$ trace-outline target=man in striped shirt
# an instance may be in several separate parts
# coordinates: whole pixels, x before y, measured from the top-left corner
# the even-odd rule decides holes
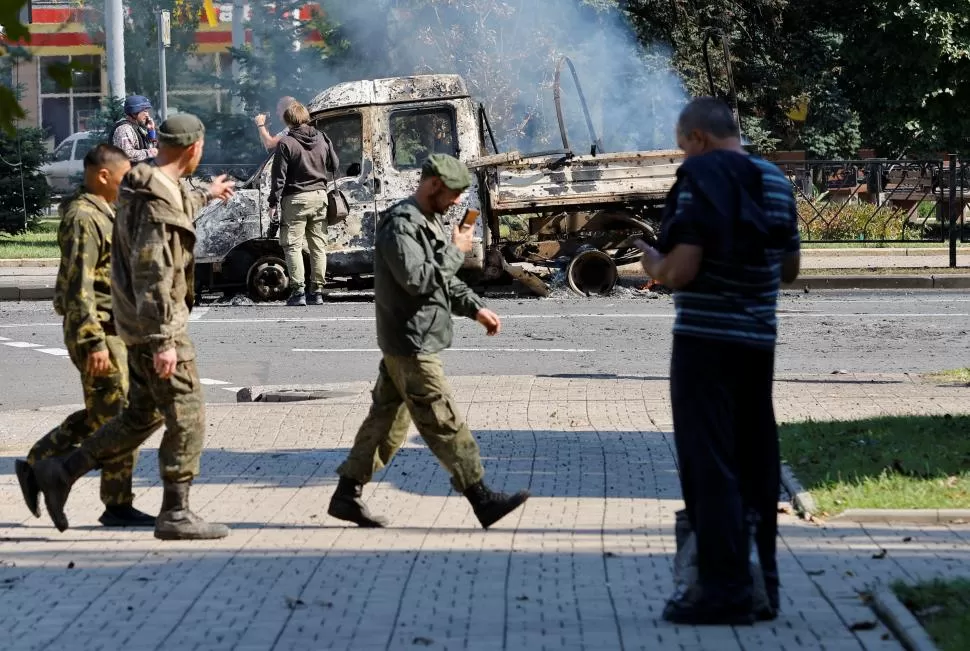
[[[653,278],[673,289],[676,313],[670,379],[674,426],[682,491],[689,520],[697,542],[698,583],[683,594],[677,594],[666,604],[664,619],[685,624],[742,624],[777,616],[779,583],[775,554],[780,463],[777,429],[772,406],[772,388],[777,327],[776,306],[780,283],[793,281],[799,272],[799,242],[796,207],[790,182],[776,166],[746,153],[731,109],[715,98],[697,98],[684,109],[677,126],[678,144],[687,155],[667,202],[657,250],[641,243],[644,270]],[[755,540],[771,607],[753,612],[746,518],[757,519]]]

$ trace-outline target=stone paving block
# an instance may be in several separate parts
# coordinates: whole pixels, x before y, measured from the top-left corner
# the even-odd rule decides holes
[[[852,623],[875,619],[858,593],[873,582],[967,573],[970,559],[970,526],[818,525],[781,515],[782,616],[775,622],[735,629],[677,627],[661,622],[660,614],[671,587],[674,512],[681,507],[666,379],[480,378],[454,380],[459,407],[478,436],[490,485],[507,491],[529,486],[534,497],[520,510],[485,533],[413,428],[397,459],[364,490],[371,509],[392,516],[392,528],[371,531],[345,526],[325,514],[335,474],[368,408],[369,382],[341,385],[353,398],[316,403],[210,405],[202,474],[192,489],[193,507],[205,517],[231,524],[232,534],[225,541],[162,543],[147,531],[103,529],[95,521],[101,510],[95,473],[77,483],[67,510],[73,527],[63,535],[28,514],[18,498],[0,502],[0,618],[0,629],[17,649],[181,648],[190,649],[616,649],[900,649],[881,624],[869,632],[849,630]],[[776,384],[779,418],[844,418],[900,412],[908,401],[917,413],[956,413],[963,395],[901,376],[810,377]],[[0,484],[9,495],[19,495],[11,461],[72,409],[0,413]],[[136,504],[149,511],[160,504],[156,433],[147,443],[135,473]]]

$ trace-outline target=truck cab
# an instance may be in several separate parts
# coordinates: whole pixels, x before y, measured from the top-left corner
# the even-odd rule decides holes
[[[412,194],[419,182],[421,165],[429,154],[446,153],[469,163],[483,155],[484,147],[477,123],[477,106],[458,75],[425,75],[349,82],[325,89],[308,104],[312,125],[329,136],[341,163],[334,182],[347,198],[351,214],[341,223],[327,227],[327,276],[351,284],[372,274],[375,230],[379,213]],[[272,160],[271,154],[229,201],[210,204],[197,218],[197,274],[202,290],[244,286],[254,300],[278,300],[286,297],[288,278],[279,241],[266,235],[270,224],[268,206]],[[487,225],[483,218],[476,225],[475,249],[466,257],[465,274],[482,272]],[[462,202],[445,216],[446,226],[461,218],[465,207],[480,209],[481,199],[477,182],[463,195]]]

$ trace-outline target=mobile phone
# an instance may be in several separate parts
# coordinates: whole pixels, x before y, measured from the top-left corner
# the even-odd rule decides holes
[[[465,213],[461,221],[461,227],[470,227],[474,225],[480,215],[480,211],[474,209],[466,208]]]

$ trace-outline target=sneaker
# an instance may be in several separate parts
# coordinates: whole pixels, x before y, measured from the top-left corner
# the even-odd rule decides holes
[[[306,294],[301,291],[299,292],[295,292],[291,294],[287,301],[287,306],[307,306]]]
[[[324,305],[324,296],[322,292],[314,292],[309,295],[308,301],[307,301],[309,305]]]

